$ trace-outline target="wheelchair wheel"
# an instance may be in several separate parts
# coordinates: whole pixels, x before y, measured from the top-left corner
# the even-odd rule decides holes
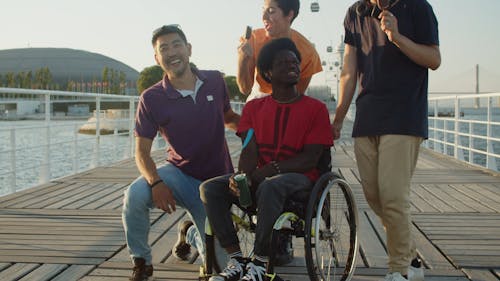
[[[351,280],[355,267],[355,261],[358,249],[357,229],[358,223],[358,214],[352,191],[348,183],[335,173],[329,172],[320,177],[313,189],[307,206],[305,228],[305,249],[306,263],[309,276],[312,281]]]
[[[252,215],[242,210],[236,206],[232,206],[231,215],[240,243],[241,250],[244,257],[250,257],[253,253],[253,248],[256,224],[252,219]],[[227,265],[218,263],[215,253],[215,238],[207,218],[205,226],[206,259],[200,270],[200,276],[199,280],[208,280],[212,275],[220,272]]]
[[[254,217],[249,213],[242,210],[236,206],[232,206],[232,218],[237,234],[239,240],[242,253],[244,257],[248,257],[252,256],[253,252],[253,248],[255,236],[255,229],[256,225],[254,221],[253,222]]]

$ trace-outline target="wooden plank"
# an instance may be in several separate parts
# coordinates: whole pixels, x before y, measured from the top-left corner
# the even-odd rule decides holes
[[[0,263],[0,272],[6,268],[12,265],[10,264],[12,263]]]
[[[177,211],[170,215],[164,214],[157,220],[152,223],[150,231],[148,240],[150,245],[154,245],[158,239],[163,236],[165,232],[172,228],[179,219],[185,215],[185,210],[179,208]],[[127,261],[130,263],[130,256],[126,247],[119,252],[110,259],[110,260],[114,262]],[[158,249],[153,248],[151,248],[155,250],[153,257],[156,260],[158,254],[160,254]],[[168,249],[162,249],[162,251],[167,252],[170,250]]]
[[[68,265],[62,264],[44,264],[32,271],[18,281],[46,281],[50,280],[55,276],[68,267]]]
[[[108,251],[94,251],[93,249],[76,251],[77,250],[52,250],[48,249],[42,250],[33,250],[35,249],[25,250],[18,249],[12,250],[8,249],[0,250],[0,256],[5,258],[16,256],[27,256],[50,257],[67,257],[76,258],[80,257],[89,258],[105,258],[109,257],[114,254],[115,251],[110,251],[113,249],[108,249]]]
[[[420,257],[424,262],[426,266],[430,269],[437,269],[454,270],[455,268],[429,240],[425,236],[414,224],[412,230],[413,235],[417,249],[417,251]]]
[[[16,209],[0,208],[0,216],[15,216],[26,215],[31,217],[36,216],[49,216],[72,217],[76,218],[91,217],[111,217],[115,218],[117,217],[121,219],[121,210],[70,210],[48,209]]]
[[[3,208],[19,198],[23,198],[26,196],[33,196],[33,193],[39,190],[48,190],[52,187],[56,186],[56,188],[62,184],[58,182],[50,182],[45,184],[35,187],[37,188],[29,188],[9,194],[8,195],[0,196],[0,208]]]
[[[429,200],[427,199],[427,190],[426,190],[420,185],[411,185],[410,203],[412,206],[412,212],[421,212],[428,211],[426,212],[433,211],[440,211],[436,208],[435,208],[433,204],[429,203]]]
[[[51,197],[47,195],[53,193],[55,197],[59,194],[66,192],[70,192],[78,188],[82,184],[66,183],[61,183],[45,188],[34,188],[28,189],[32,192],[19,197],[17,197],[13,200],[10,200],[3,203],[0,208],[25,208],[32,204],[39,202],[44,199],[49,197]]]
[[[436,185],[432,184],[423,184],[419,186],[421,186],[423,190],[422,189],[421,195],[428,203],[436,208],[441,212],[451,212],[458,211],[452,207],[444,200],[435,194],[436,190],[437,190]]]
[[[81,207],[80,209],[98,209],[102,208],[107,204],[114,201],[115,200],[123,200],[124,190],[127,188],[128,184],[127,185],[119,184],[115,184],[113,185],[114,191],[105,196],[103,196]]]
[[[71,265],[62,272],[53,278],[51,281],[69,281],[78,280],[88,274],[89,272],[95,268],[95,266],[91,265]]]
[[[119,184],[114,184],[101,184],[89,191],[88,195],[85,195],[77,200],[69,204],[67,204],[61,207],[63,209],[80,209],[86,205],[94,202],[113,193],[117,190],[121,190],[123,185]],[[48,206],[49,209],[53,206]]]
[[[76,258],[70,257],[45,257],[23,256],[0,256],[0,262],[28,263],[40,263],[45,264],[43,263],[60,264],[70,264],[93,265],[97,265],[106,260],[104,259],[95,258],[75,257]],[[0,280],[4,280],[0,276]]]
[[[364,256],[367,263],[369,267],[386,267],[388,260],[386,251],[385,246],[381,244],[381,241],[378,236],[376,232],[372,227],[367,217],[364,212],[360,212],[359,217],[360,228],[359,229],[358,236],[360,243],[360,249],[362,256]]]
[[[492,272],[488,270],[468,269],[464,269],[465,273],[470,276],[471,280],[480,281],[498,281],[498,279]]]
[[[100,189],[110,185],[111,184],[97,183],[87,183],[80,188],[78,193],[74,193],[68,194],[63,198],[61,198],[55,202],[51,202],[51,204],[45,206],[44,208],[51,209],[59,209],[71,204],[78,202],[83,198],[85,198],[99,192]],[[77,209],[76,207],[72,209]]]
[[[18,280],[27,274],[40,266],[38,263],[17,263],[0,272],[0,280],[5,281],[11,281]]]

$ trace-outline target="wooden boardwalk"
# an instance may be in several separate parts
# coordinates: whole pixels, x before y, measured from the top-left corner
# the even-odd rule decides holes
[[[69,281],[73,280],[96,281],[109,281],[128,280],[131,270],[131,263],[126,249],[121,221],[122,192],[134,178],[139,174],[132,159],[107,167],[102,167],[51,182],[35,188],[0,197],[0,281],[29,280],[37,281],[46,280]],[[426,266],[426,280],[500,280],[500,176],[456,161],[424,149],[419,159],[412,186],[412,211],[418,251]],[[387,254],[383,227],[368,206],[363,196],[354,159],[352,143],[347,139],[338,143],[333,156],[335,165],[353,187],[360,214],[360,250],[357,268],[353,280],[381,280],[386,272]],[[150,240],[152,244],[155,270],[155,280],[198,280],[199,258],[192,264],[180,262],[171,256],[171,248],[176,239],[177,223],[185,219],[185,212],[181,210],[170,216],[156,210],[152,212]],[[294,241],[296,258],[289,266],[277,268],[281,276],[292,281],[308,280],[300,241]],[[154,157],[160,162],[163,157],[163,152],[157,152]]]

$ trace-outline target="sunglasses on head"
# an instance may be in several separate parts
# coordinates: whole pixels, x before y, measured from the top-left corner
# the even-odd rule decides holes
[[[164,25],[158,28],[153,31],[153,35],[154,37],[157,33],[158,34],[166,29],[176,28],[177,29],[182,30],[180,25],[178,24],[171,24],[167,25]]]

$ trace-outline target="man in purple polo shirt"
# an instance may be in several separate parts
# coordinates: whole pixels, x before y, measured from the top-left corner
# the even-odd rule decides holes
[[[199,185],[203,180],[233,172],[230,156],[224,133],[225,126],[236,131],[240,116],[233,112],[230,106],[227,88],[220,72],[214,71],[203,71],[190,67],[191,46],[182,30],[177,25],[167,25],[154,31],[152,41],[155,52],[155,60],[166,73],[162,81],[145,90],[141,95],[136,116],[135,132],[136,138],[136,164],[142,176],[136,179],[125,192],[122,218],[129,251],[135,267],[130,280],[135,281],[149,280],[153,273],[151,249],[148,243],[150,209],[156,207],[170,214],[176,210],[176,205],[186,209],[195,227],[190,227],[191,222],[181,224],[179,239],[171,252],[180,259],[187,259],[190,251],[190,244],[195,246],[204,259],[204,247],[199,234],[203,232],[206,215],[199,194]],[[168,151],[167,163],[157,168],[150,154],[153,140],[158,131],[169,144]]]

